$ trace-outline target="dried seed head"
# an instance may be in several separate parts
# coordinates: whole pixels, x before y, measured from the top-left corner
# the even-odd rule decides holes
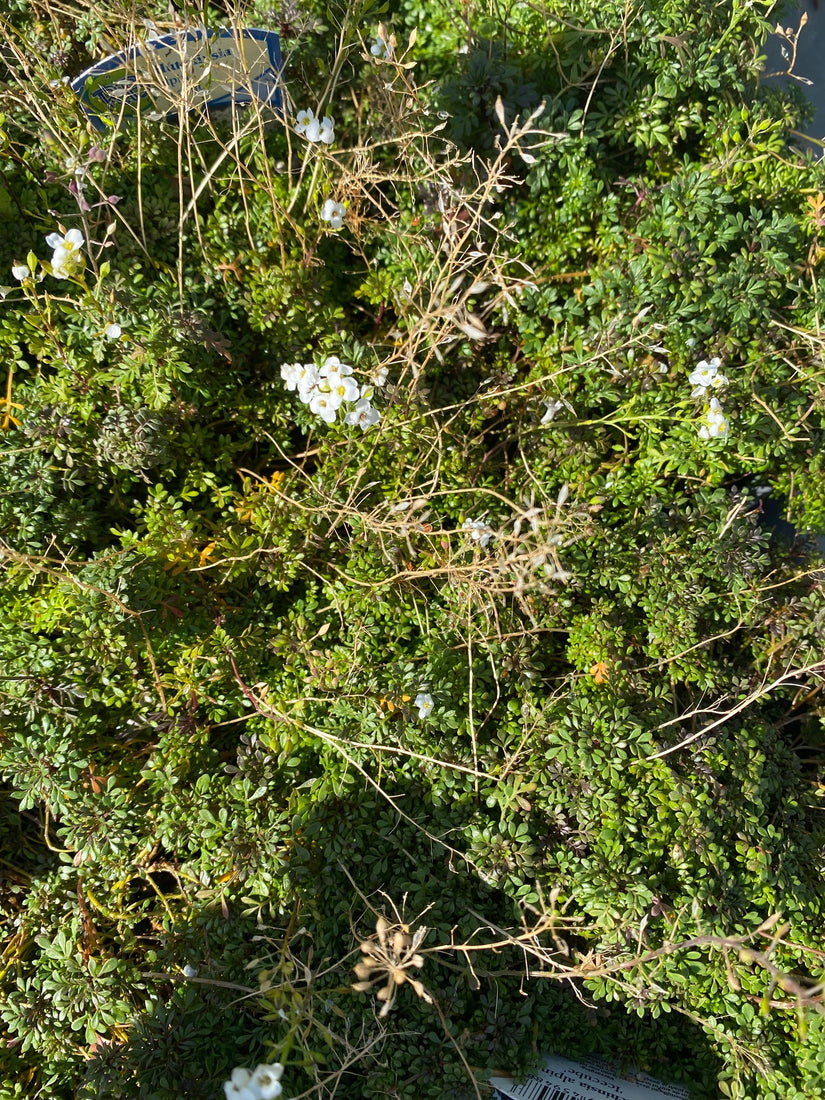
[[[385,918],[379,917],[376,923],[376,937],[359,943],[359,948],[364,958],[353,968],[357,980],[352,987],[354,991],[365,992],[380,981],[386,982],[376,991],[376,998],[383,1003],[379,1017],[385,1017],[395,1001],[397,988],[406,983],[411,985],[418,996],[432,1004],[432,1000],[420,981],[412,978],[408,971],[412,968],[421,969],[424,964],[424,957],[416,951],[426,936],[428,929],[422,925],[412,933],[409,926],[402,924],[390,925]]]

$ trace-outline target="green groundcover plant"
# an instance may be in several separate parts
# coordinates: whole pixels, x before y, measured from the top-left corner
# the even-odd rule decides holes
[[[822,674],[825,376],[819,277],[825,209],[823,168],[798,142],[807,109],[800,94],[760,86],[763,44],[778,15],[767,0],[497,0],[183,5],[10,0],[0,23],[0,562],[0,1096],[54,1098],[483,1097],[495,1071],[526,1072],[542,1052],[600,1056],[688,1084],[691,1096],[805,1100],[825,1090]],[[284,57],[283,105],[206,111],[185,80],[172,112],[124,103],[95,130],[67,81],[108,53],[197,27],[276,30]]]

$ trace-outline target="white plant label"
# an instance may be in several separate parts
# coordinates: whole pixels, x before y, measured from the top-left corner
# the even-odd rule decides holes
[[[683,1086],[663,1083],[643,1073],[635,1073],[628,1077],[617,1076],[604,1062],[592,1058],[581,1064],[557,1057],[548,1057],[543,1066],[520,1085],[515,1085],[511,1079],[493,1077],[490,1082],[500,1096],[509,1100],[689,1100],[689,1091]]]

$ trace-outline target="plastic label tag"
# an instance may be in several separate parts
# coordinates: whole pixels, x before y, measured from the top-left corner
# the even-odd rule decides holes
[[[519,1086],[505,1078],[492,1078],[490,1083],[497,1091],[498,1096],[512,1100],[689,1100],[689,1092],[683,1085],[665,1084],[643,1073],[637,1073],[624,1077],[613,1072],[607,1064],[595,1058],[579,1063],[556,1057],[548,1057],[541,1068]]]
[[[116,127],[121,118],[137,113],[154,120],[201,106],[218,109],[236,105],[258,104],[280,109],[282,105],[281,89],[282,67],[279,38],[277,33],[258,29],[231,29],[209,30],[200,28],[160,36],[101,60],[70,82],[97,129]]]

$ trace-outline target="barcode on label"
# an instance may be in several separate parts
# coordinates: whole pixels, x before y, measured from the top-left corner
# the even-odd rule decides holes
[[[552,1084],[545,1084],[539,1081],[535,1081],[530,1083],[523,1091],[520,1100],[578,1100],[578,1098],[566,1090]]]

